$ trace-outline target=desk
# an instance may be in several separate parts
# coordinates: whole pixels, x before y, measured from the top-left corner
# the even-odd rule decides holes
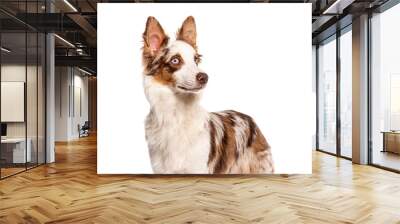
[[[390,152],[400,154],[400,132],[396,131],[386,131],[381,133],[383,133],[383,151],[381,152]]]
[[[32,142],[30,138],[27,139],[28,145],[27,143],[26,152],[25,151],[25,138],[8,138],[4,139],[1,139],[2,151],[2,155],[3,159],[5,159],[7,163],[20,163],[31,162],[31,146]]]

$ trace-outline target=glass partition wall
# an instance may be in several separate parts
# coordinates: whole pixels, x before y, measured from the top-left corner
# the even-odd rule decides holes
[[[25,32],[15,33],[6,33],[2,32],[1,37],[2,54],[1,59],[1,105],[0,109],[1,113],[1,142],[0,146],[1,154],[1,178],[26,170],[26,162],[30,162],[30,151],[25,149],[30,146],[26,144],[26,108],[25,104],[26,94],[26,79],[27,75],[26,68],[26,49],[25,40],[26,36]]]
[[[1,49],[0,64],[0,90],[1,95],[0,100],[1,141],[0,148],[0,179],[4,178],[37,166],[41,164],[45,163],[45,40],[45,35],[24,23],[16,21],[10,16],[0,12],[0,45]],[[39,9],[38,1],[26,3],[22,1],[17,4],[26,12],[34,12]],[[8,26],[11,21],[13,24],[13,29]]]
[[[350,159],[352,152],[351,144],[352,140],[352,103],[351,99],[352,95],[352,44],[351,25],[350,25],[320,43],[317,48],[317,82],[318,88],[317,111],[317,150]]]

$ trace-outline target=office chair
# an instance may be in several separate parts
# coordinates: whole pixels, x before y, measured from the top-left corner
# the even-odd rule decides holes
[[[89,134],[90,124],[89,126],[89,121],[85,121],[84,125],[81,127],[79,127],[81,125],[78,125],[79,132],[79,138],[83,137],[87,137]]]

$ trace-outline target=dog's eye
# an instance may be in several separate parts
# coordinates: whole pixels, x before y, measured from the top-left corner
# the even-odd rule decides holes
[[[174,58],[172,59],[171,59],[170,63],[176,65],[180,63],[180,60],[178,58]]]

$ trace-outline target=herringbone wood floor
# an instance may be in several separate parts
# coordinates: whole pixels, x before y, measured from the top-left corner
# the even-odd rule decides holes
[[[96,137],[92,137],[66,144],[57,144],[57,163],[40,167],[7,179],[0,181],[0,223],[173,223],[375,223],[400,223],[400,175],[375,168],[366,166],[353,165],[348,161],[317,152],[313,154],[314,175],[272,176],[207,177],[203,176],[180,177],[174,176],[161,177],[145,176],[97,176],[96,171]]]

